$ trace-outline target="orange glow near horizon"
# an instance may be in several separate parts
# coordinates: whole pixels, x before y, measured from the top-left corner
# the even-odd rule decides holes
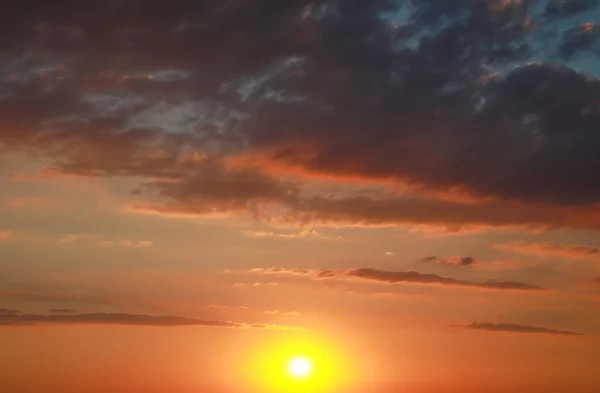
[[[355,368],[348,359],[351,359],[343,351],[327,340],[310,337],[288,337],[286,341],[281,340],[263,344],[262,348],[256,348],[248,360],[245,374],[250,383],[257,391],[269,393],[282,392],[301,392],[322,393],[334,391],[350,385],[350,377],[356,375]]]

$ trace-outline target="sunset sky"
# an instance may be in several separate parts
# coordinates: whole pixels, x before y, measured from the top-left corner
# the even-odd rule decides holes
[[[600,2],[594,0],[20,0],[0,12],[0,393],[597,393],[600,389],[600,30]],[[312,372],[304,379],[285,369],[294,360]]]

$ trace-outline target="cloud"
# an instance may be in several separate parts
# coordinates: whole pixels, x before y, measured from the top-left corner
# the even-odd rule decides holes
[[[144,248],[149,247],[154,245],[154,242],[145,240],[117,239],[106,239],[102,240],[98,240],[98,244],[105,247],[116,247],[139,248]],[[83,241],[88,241],[101,238],[100,235],[94,234],[67,234],[62,236],[59,240],[59,244],[63,244],[68,245]]]
[[[88,239],[92,239],[97,236],[96,235],[90,234],[66,234],[62,236],[58,239],[59,244],[71,244],[84,240]]]
[[[532,291],[542,290],[543,288],[533,285],[512,281],[492,281],[480,282],[464,281],[451,278],[447,278],[432,274],[424,274],[412,271],[406,272],[393,272],[367,268],[363,268],[344,272],[345,276],[386,283],[406,283],[435,284],[448,285],[501,290],[534,290]]]
[[[0,326],[19,326],[42,325],[108,325],[141,326],[173,327],[182,326],[200,326],[234,328],[256,328],[274,330],[296,330],[300,328],[286,326],[250,323],[243,323],[224,321],[200,320],[201,319],[173,316],[160,316],[141,314],[115,313],[63,314],[52,314],[48,315],[13,313],[15,314],[4,314],[0,313]]]
[[[425,262],[431,263],[431,262],[444,265],[457,266],[472,266],[480,262],[476,259],[468,256],[456,256],[448,258],[441,258],[437,256],[432,256],[430,257],[426,257],[421,259],[420,261]]]
[[[11,309],[1,308],[0,309],[0,316],[7,316],[18,315],[19,313],[19,311]]]
[[[540,291],[545,289],[538,286],[514,281],[495,281],[491,280],[483,282],[467,281],[444,277],[433,274],[424,274],[413,271],[401,272],[387,271],[369,268],[364,268],[345,270],[319,270],[297,269],[269,268],[250,269],[250,273],[272,275],[285,275],[307,277],[318,280],[334,279],[349,280],[361,280],[389,284],[414,284],[455,286],[471,288],[498,290]]]
[[[276,310],[270,310],[264,311],[264,314],[269,315],[278,315],[295,316],[299,316],[300,314],[301,313],[294,311],[284,312],[274,309]]]
[[[151,241],[145,241],[123,240],[106,240],[104,241],[100,241],[100,245],[110,247],[119,246],[117,247],[140,248],[144,248],[152,246],[154,243]]]
[[[466,327],[472,329],[492,331],[510,332],[521,333],[539,333],[543,334],[566,335],[582,335],[579,333],[565,331],[542,327],[507,323],[497,323],[499,324],[484,322],[474,322]]]
[[[316,272],[315,270],[307,269],[295,269],[279,268],[273,267],[271,268],[255,268],[250,270],[250,273],[263,274],[289,275],[306,276],[310,275]]]
[[[600,258],[600,248],[595,246],[579,245],[567,245],[550,242],[520,242],[515,243],[498,244],[497,248],[501,248],[516,252],[540,256],[559,256],[569,258],[592,259]]]
[[[249,307],[245,306],[232,306],[224,305],[212,304],[207,306],[208,308],[219,309],[224,309],[229,310],[233,309],[244,310],[249,310]]]
[[[140,8],[133,3],[111,0],[89,6],[60,1],[50,8],[43,0],[31,0],[4,13],[0,19],[8,37],[0,73],[0,152],[26,151],[45,154],[52,171],[80,176],[130,177],[141,183],[136,187],[136,206],[160,214],[203,215],[246,213],[258,218],[338,225],[422,225],[461,228],[531,226],[599,229],[600,184],[591,180],[600,176],[600,110],[596,101],[600,93],[597,67],[599,38],[597,25],[600,7],[593,0],[561,1],[536,0],[504,2],[415,0],[329,1],[324,0],[184,2],[158,1]],[[407,188],[407,195],[352,197],[345,190],[317,195],[307,191],[310,180],[319,177],[350,180],[357,185],[383,182]],[[463,197],[452,201],[448,193]]]
[[[49,308],[48,313],[53,314],[74,314],[78,311],[72,309],[68,309],[62,308],[64,309],[50,309]]]
[[[297,233],[280,233],[269,231],[242,231],[239,233],[246,237],[263,238],[271,238],[294,239],[318,239],[322,240],[331,239],[341,239],[341,236],[331,237],[327,236],[317,231],[312,228],[304,229]]]

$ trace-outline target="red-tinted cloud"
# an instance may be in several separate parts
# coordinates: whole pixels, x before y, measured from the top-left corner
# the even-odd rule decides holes
[[[596,259],[600,258],[600,247],[581,245],[568,245],[549,242],[533,242],[531,243],[514,243],[500,244],[497,247],[516,252],[541,256],[559,256],[567,258],[592,259]]]

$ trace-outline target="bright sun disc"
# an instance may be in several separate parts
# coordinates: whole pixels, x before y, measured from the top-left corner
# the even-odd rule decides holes
[[[312,370],[312,363],[308,359],[304,358],[296,358],[291,360],[289,364],[288,369],[291,375],[298,378],[302,378],[307,376],[311,374]]]

